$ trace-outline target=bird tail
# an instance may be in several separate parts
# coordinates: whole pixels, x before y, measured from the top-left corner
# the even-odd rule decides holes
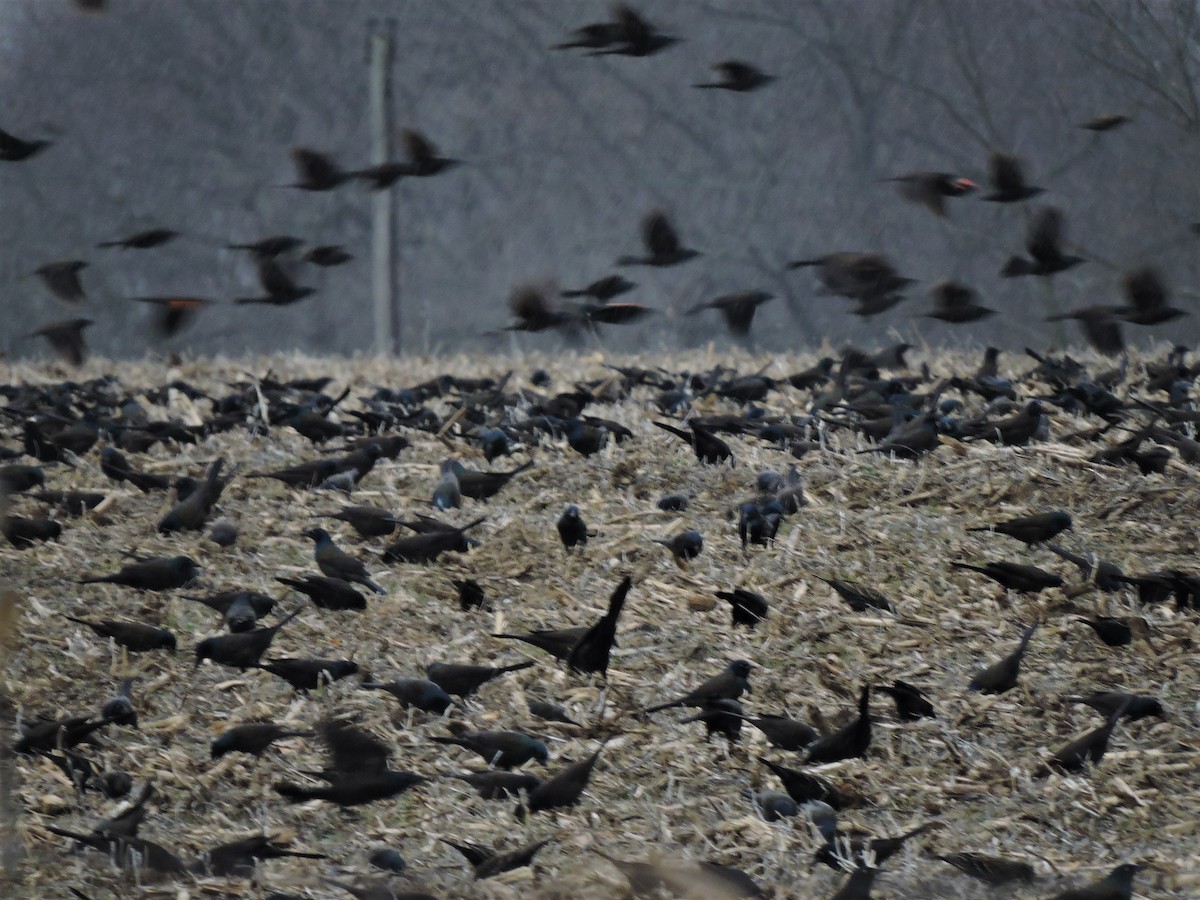
[[[382,587],[369,578],[364,578],[364,584],[376,593],[383,595],[387,595],[387,590]]]
[[[966,563],[952,562],[950,567],[954,568],[970,570],[979,572],[983,571],[982,567]]]
[[[522,670],[532,667],[535,663],[532,661],[525,661],[523,662],[501,667],[499,668],[499,672],[504,673]]]
[[[437,736],[430,739],[437,744],[460,746],[469,748],[469,741],[462,738],[449,736]]]
[[[786,264],[787,269],[792,270],[807,267],[817,266],[822,264],[822,260],[813,258],[815,259],[805,259],[792,261]]]
[[[274,785],[275,791],[292,803],[302,802],[313,799],[319,799],[323,797],[324,791],[320,789],[310,789],[288,783],[278,783]]]
[[[692,440],[692,436],[687,432],[674,426],[657,421],[653,421],[653,424],[662,429],[674,435],[690,442]]]
[[[682,705],[679,701],[671,701],[669,702],[646,708],[642,711],[644,715],[664,710],[669,708],[673,708]]]

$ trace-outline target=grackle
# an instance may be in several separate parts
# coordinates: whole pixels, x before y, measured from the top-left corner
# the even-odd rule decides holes
[[[240,752],[259,757],[276,741],[289,737],[303,737],[310,736],[311,732],[292,729],[272,722],[253,722],[236,726],[220,734],[213,742],[210,749],[212,759],[217,759],[231,752]]]
[[[125,565],[117,572],[111,575],[95,576],[79,580],[80,584],[108,583],[131,587],[139,590],[160,591],[185,586],[197,578],[199,574],[199,568],[195,562],[186,556],[168,557],[146,559]]]
[[[842,728],[819,739],[808,747],[806,761],[811,764],[831,763],[847,759],[866,756],[871,741],[870,686],[864,685],[860,694],[857,716]]]
[[[712,677],[682,697],[675,700],[644,709],[644,714],[681,706],[702,707],[716,700],[725,699],[737,700],[743,693],[751,691],[748,679],[753,667],[748,661],[739,659],[730,662],[724,671]]]
[[[1016,686],[1019,674],[1021,662],[1026,652],[1030,640],[1040,624],[1035,622],[1025,630],[1015,651],[997,662],[979,672],[973,677],[968,686],[969,690],[976,691],[987,694],[1003,694]]]
[[[315,544],[315,559],[321,571],[325,576],[363,585],[380,594],[387,594],[386,590],[374,582],[369,576],[363,563],[337,547],[326,530],[319,528],[312,528],[303,532],[304,536],[311,538]]]
[[[135,622],[124,622],[106,619],[97,621],[92,621],[67,615],[67,619],[89,628],[102,638],[109,638],[132,653],[147,652],[159,649],[166,649],[174,652],[176,648],[176,638],[170,631],[143,623]]]
[[[497,667],[464,664],[433,663],[426,666],[427,677],[450,695],[461,697],[469,696],[489,681],[501,675],[530,668],[535,664],[530,661]]]
[[[279,630],[301,613],[302,607],[297,609],[273,626],[206,638],[196,645],[194,668],[199,666],[203,660],[210,659],[215,663],[243,670],[256,667],[262,656],[269,648]]]

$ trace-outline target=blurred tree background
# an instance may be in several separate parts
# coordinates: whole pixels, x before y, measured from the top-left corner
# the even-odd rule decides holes
[[[34,159],[0,166],[0,289],[5,311],[0,346],[15,357],[48,352],[23,336],[54,320],[83,314],[97,321],[87,336],[94,352],[123,356],[168,349],[231,354],[297,349],[321,354],[372,350],[370,194],[357,183],[323,194],[282,188],[295,178],[287,151],[299,145],[330,153],[348,169],[369,164],[368,41],[374,21],[394,20],[394,125],[418,129],[463,165],[437,178],[403,180],[396,186],[398,291],[406,352],[559,346],[558,336],[484,337],[508,321],[505,299],[515,283],[550,280],[575,288],[613,271],[617,256],[640,251],[639,220],[652,207],[668,211],[686,244],[704,255],[678,268],[629,270],[639,287],[628,297],[661,310],[662,315],[604,335],[607,347],[637,349],[696,345],[724,333],[712,312],[685,318],[683,309],[725,292],[763,288],[779,298],[761,309],[753,327],[759,349],[778,351],[849,341],[868,346],[896,338],[957,345],[1046,346],[1062,334],[1042,317],[1084,304],[1119,303],[1120,272],[1146,262],[1160,268],[1181,307],[1196,312],[1200,142],[1196,0],[727,0],[639,0],[637,10],[680,42],[644,59],[549,50],[575,28],[611,15],[595,0],[254,0],[108,0],[104,13],[87,14],[69,0],[5,0],[0,5],[2,129],[56,143]],[[915,280],[906,303],[865,322],[850,315],[848,302],[820,294],[811,270],[785,272],[786,261],[841,250],[883,251]],[[356,258],[349,265],[301,272],[318,293],[286,308],[234,306],[231,298],[259,294],[252,260],[223,246],[273,234],[344,245]],[[985,184],[987,155],[994,148],[1020,155],[1030,181],[1048,190],[1030,205],[999,205],[970,196],[950,202],[946,220],[901,199],[886,178],[916,170],[947,170]],[[998,278],[1004,259],[1022,249],[1027,220],[1041,200],[1064,210],[1069,248],[1090,260],[1053,280]],[[931,283],[948,276],[969,283],[1000,316],[958,329],[921,317]],[[187,293],[221,300],[165,344],[149,336],[146,308],[130,296]],[[82,280],[91,300],[79,313],[61,306],[29,272],[48,261],[88,259]],[[778,80],[751,94],[696,90],[715,61],[748,60]],[[177,229],[184,237],[154,251],[96,249],[95,244],[153,226]],[[1154,329],[1153,337],[1192,343],[1200,326],[1192,316]],[[1077,126],[1105,112],[1130,116],[1128,125],[1100,134]]]

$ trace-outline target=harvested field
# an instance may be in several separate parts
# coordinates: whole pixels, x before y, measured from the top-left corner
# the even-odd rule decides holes
[[[684,694],[736,658],[753,663],[746,713],[787,713],[828,733],[852,717],[860,688],[904,679],[930,695],[937,717],[901,722],[891,699],[876,693],[869,756],[811,768],[849,797],[839,824],[880,837],[939,822],[882,866],[873,897],[890,898],[984,897],[990,890],[926,854],[976,851],[1030,862],[1040,879],[1005,896],[1046,897],[1132,860],[1148,864],[1134,883],[1137,898],[1200,896],[1197,698],[1200,611],[1170,602],[1142,604],[1132,588],[1107,594],[1052,552],[971,528],[1053,508],[1070,511],[1075,527],[1056,538],[1067,549],[1108,559],[1129,573],[1195,569],[1200,481],[1175,451],[1162,474],[1090,461],[1097,450],[1128,438],[1128,430],[1078,437],[1104,420],[1051,407],[1049,439],[1013,447],[950,438],[916,462],[863,451],[872,443],[844,428],[822,427],[818,446],[798,458],[751,435],[729,437],[734,464],[701,465],[686,444],[656,428],[655,388],[586,408],[630,428],[634,438],[584,458],[559,437],[528,442],[492,469],[534,463],[492,499],[443,513],[456,524],[485,516],[469,553],[447,553],[430,566],[383,562],[379,552],[393,537],[361,539],[345,523],[316,517],[350,503],[376,505],[403,515],[428,512],[441,461],[452,454],[472,468],[489,469],[477,447],[450,429],[399,428],[412,446],[376,464],[349,497],[245,476],[323,455],[290,426],[261,427],[267,401],[259,381],[248,388],[260,401],[233,430],[125,455],[144,472],[198,477],[219,456],[240,467],[214,511],[241,527],[237,545],[220,549],[202,532],[156,533],[171,498],[109,481],[98,468],[99,443],[72,465],[46,464],[46,488],[104,492],[106,500],[85,516],[64,517],[62,538],[21,551],[4,544],[0,558],[18,608],[2,688],[21,717],[91,715],[132,675],[140,728],[108,726],[96,746],[79,748],[99,771],[122,770],[156,789],[139,834],[190,860],[219,843],[259,832],[327,858],[263,861],[253,879],[123,873],[46,828],[86,831],[121,807],[95,791],[78,794],[65,774],[43,756],[16,756],[19,859],[1,893],[13,897],[152,897],[347,896],[321,880],[385,879],[365,859],[381,843],[401,852],[409,868],[387,884],[440,897],[629,897],[628,882],[599,852],[624,860],[704,860],[744,870],[772,897],[831,897],[846,876],[810,862],[822,841],[803,815],[768,823],[744,792],[782,789],[760,758],[805,771],[804,753],[776,750],[748,723],[735,744],[678,721],[696,710],[639,711]],[[305,529],[323,524],[388,593],[366,595],[366,612],[331,612],[310,605],[280,633],[267,657],[350,658],[379,681],[418,675],[433,661],[536,665],[495,680],[444,716],[402,710],[392,698],[349,677],[304,695],[265,671],[192,664],[195,643],[222,630],[221,617],[179,595],[252,588],[278,598],[273,623],[304,600],[274,579],[317,572]],[[145,393],[178,379],[216,397],[249,374],[281,380],[331,375],[326,395],[351,394],[329,417],[349,425],[375,387],[409,387],[441,373],[496,378],[513,369],[507,392],[528,388],[536,368],[553,377],[547,394],[590,380],[620,381],[606,364],[657,366],[658,360],[601,357],[374,359],[274,358],[115,365],[95,358],[71,373],[55,367],[0,365],[0,383],[44,385],[114,374],[154,419],[201,425],[212,406],[174,391],[158,406]],[[391,766],[431,779],[398,797],[344,810],[320,800],[291,805],[272,788],[280,780],[309,785],[324,756],[316,738],[287,737],[261,756],[209,757],[212,739],[235,724],[268,719],[305,731],[332,714],[348,716],[395,748]],[[604,748],[579,805],[517,819],[513,800],[487,801],[448,774],[484,768],[473,753],[431,742],[459,722],[476,729],[517,729],[546,741],[552,758],[520,769],[545,777]],[[606,681],[572,673],[538,649],[489,635],[594,623],[624,574],[633,578]],[[1079,774],[1046,770],[1054,750],[1104,721],[1068,695],[1118,688],[1160,697],[1170,717],[1119,722],[1102,762]],[[773,544],[742,549],[736,511],[764,468],[783,473],[794,462],[808,503],[783,521]],[[190,589],[148,592],[75,580],[119,568],[124,550],[150,556],[190,555],[203,569]],[[177,634],[180,651],[128,654],[63,615],[148,621]],[[1062,575],[1066,586],[1034,595],[1013,594],[949,562],[1028,562]],[[817,357],[767,358],[708,351],[672,357],[671,371],[706,372],[716,365],[779,377],[811,367]],[[449,840],[509,850],[547,838],[533,865],[478,882]],[[966,690],[974,673],[1013,650],[1023,627],[1040,620],[1015,689],[995,697]],[[771,613],[756,629],[731,628],[729,609],[713,592],[739,586],[763,594]],[[820,577],[857,581],[882,591],[896,611],[853,611]],[[930,365],[923,392],[944,376],[974,372],[976,355],[910,355],[911,375]],[[1130,646],[1108,647],[1075,615],[1130,616],[1136,636]],[[1026,376],[1034,362],[1008,353],[999,362],[1022,398],[1053,396],[1056,388]],[[779,384],[760,405],[768,414],[807,415],[814,392]],[[594,536],[566,553],[554,526],[566,503],[576,503]],[[683,568],[656,542],[692,527],[703,534],[704,551]],[[549,723],[530,716],[527,699],[559,701],[582,726]],[[478,580],[492,608],[460,611],[453,578]],[[1136,356],[1115,394],[1153,399]],[[695,400],[693,415],[741,412],[743,404],[710,395]],[[979,396],[951,388],[964,419],[984,408]],[[443,424],[455,411],[453,391],[426,404]],[[676,492],[691,496],[686,512],[661,512],[656,501]],[[16,494],[10,511],[23,517],[50,507]],[[19,424],[5,417],[3,446],[21,447]],[[1078,357],[1095,374],[1108,366],[1087,353]],[[722,897],[710,883],[693,896]]]

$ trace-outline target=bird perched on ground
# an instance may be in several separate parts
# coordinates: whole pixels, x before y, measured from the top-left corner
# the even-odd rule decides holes
[[[904,721],[915,721],[927,717],[932,718],[937,716],[933,706],[925,692],[906,682],[896,679],[891,686],[875,686],[874,689],[892,697],[895,703],[898,717]]]
[[[44,264],[34,271],[48,291],[57,299],[70,305],[77,305],[87,300],[81,281],[81,272],[90,264],[82,260],[64,260]]]
[[[773,294],[758,290],[748,290],[720,296],[692,307],[685,311],[685,315],[693,315],[706,309],[714,309],[720,312],[730,332],[742,338],[748,335],[758,307],[774,298]]]
[[[806,761],[811,764],[829,763],[851,758],[866,757],[872,737],[870,706],[870,686],[865,684],[861,690],[857,716],[843,727],[826,735],[808,746]]]
[[[550,842],[552,837],[523,846],[513,851],[500,852],[472,843],[460,844],[449,841],[444,841],[459,851],[473,868],[475,879],[485,879],[518,868],[530,865],[536,853]]]
[[[647,708],[642,713],[647,714],[680,706],[701,707],[716,700],[727,699],[737,700],[743,693],[750,691],[749,676],[752,670],[752,664],[745,660],[732,660],[724,671],[710,678],[699,686],[678,699]]]
[[[107,583],[128,586],[139,590],[158,591],[181,587],[185,586],[198,577],[200,569],[194,561],[184,555],[171,557],[143,559],[123,566],[119,571],[110,575],[96,576],[78,580],[82,584]]]
[[[277,792],[293,803],[316,799],[322,799],[344,807],[360,805],[395,796],[425,781],[424,777],[410,772],[390,770],[387,765],[392,750],[378,738],[344,720],[330,720],[322,723],[318,730],[329,755],[329,764],[320,776],[328,783],[324,786],[310,788],[287,783],[277,783],[274,787]]]
[[[1063,586],[1062,577],[1034,566],[1004,561],[992,561],[983,566],[954,562],[950,564],[954,568],[976,571],[995,581],[1007,590],[1012,590],[1022,593],[1039,593],[1044,590]]]
[[[317,607],[330,610],[364,610],[367,606],[365,598],[348,582],[340,578],[314,575],[306,575],[302,578],[276,578],[276,580],[308,596]]]
[[[321,517],[339,520],[348,523],[361,537],[382,537],[392,534],[400,523],[393,513],[373,506],[346,506],[337,512],[324,514]]]
[[[582,519],[578,506],[571,504],[566,507],[556,523],[556,529],[565,548],[570,550],[579,545],[586,545],[589,536],[586,522]]]
[[[206,638],[198,643],[195,649],[194,669],[204,660],[209,659],[215,663],[243,670],[257,667],[263,654],[269,649],[279,630],[299,615],[304,607],[300,607],[273,626],[254,629]]]
[[[567,653],[565,659],[570,670],[585,673],[600,673],[602,677],[606,678],[612,648],[615,643],[616,627],[632,584],[631,578],[627,575],[622,580],[612,594],[605,614],[593,625],[585,630]]]
[[[448,694],[464,698],[472,694],[489,681],[501,675],[530,668],[535,664],[531,661],[518,663],[500,667],[482,666],[466,664],[433,663],[426,666],[426,674],[430,681],[434,682]]]
[[[1036,880],[1036,872],[1031,865],[1023,861],[969,852],[960,852],[942,855],[934,853],[929,854],[934,858],[949,864],[965,874],[992,886],[1003,886],[1017,881],[1032,882]]]
[[[202,530],[214,507],[231,478],[221,478],[220,474],[225,463],[224,458],[218,458],[210,464],[203,482],[199,487],[175,505],[160,521],[157,526],[157,532],[164,534],[182,531]]]
[[[643,219],[641,225],[642,240],[647,252],[645,256],[622,256],[617,261],[617,265],[624,266],[642,265],[657,267],[670,267],[700,256],[700,252],[683,246],[676,231],[665,213],[660,210],[651,210]]]
[[[576,805],[587,787],[596,764],[603,750],[603,746],[586,759],[568,766],[530,791],[527,796],[527,803],[518,805],[515,812],[519,819],[524,819],[526,815],[546,810],[567,807]]]
[[[946,217],[945,199],[960,197],[976,189],[978,185],[969,179],[946,172],[928,171],[920,171],[894,177],[887,180],[898,184],[900,195],[908,201],[922,205],[937,217]]]
[[[693,87],[703,89],[718,89],[736,92],[748,92],[758,89],[775,80],[774,76],[768,75],[752,64],[737,60],[727,60],[714,63],[711,67],[721,77],[715,82],[694,84]]]
[[[875,588],[857,583],[838,579],[831,579],[817,576],[836,591],[839,595],[850,607],[854,612],[865,612],[870,609],[876,609],[895,613],[895,608],[888,598]]]
[[[972,532],[984,532],[991,531],[1011,537],[1030,546],[1035,546],[1045,543],[1062,532],[1073,528],[1073,520],[1069,513],[1059,510],[1054,510],[1027,516],[1018,517],[989,526],[980,526],[967,529]]]
[[[674,560],[681,568],[685,566],[687,562],[699,556],[703,549],[704,544],[703,539],[699,532],[694,530],[686,530],[669,539],[655,538],[653,541],[667,547],[670,551]]]
[[[713,432],[693,421],[689,422],[691,432],[685,431],[667,423],[653,421],[654,425],[682,439],[691,445],[699,461],[704,464],[716,465],[732,458],[732,451],[727,443]]]
[[[1133,721],[1152,716],[1162,719],[1168,718],[1161,700],[1152,696],[1115,691],[1103,691],[1081,696],[1067,697],[1069,701],[1090,706],[1107,719],[1119,708],[1125,709],[1123,715]]]
[[[1082,257],[1064,253],[1062,248],[1063,234],[1063,217],[1061,211],[1053,207],[1046,207],[1040,211],[1031,223],[1026,241],[1026,250],[1031,258],[1010,257],[1001,271],[1001,277],[1015,277],[1029,275],[1050,276],[1073,267],[1087,260]]]
[[[363,563],[338,548],[327,531],[320,528],[312,528],[303,532],[304,536],[312,539],[315,545],[314,556],[319,568],[325,576],[363,585],[379,594],[387,594],[386,590],[373,581],[369,576]]]
[[[459,746],[476,753],[490,766],[503,769],[517,768],[534,759],[545,764],[549,759],[549,751],[544,743],[522,733],[514,731],[480,731],[466,732],[452,736],[431,738],[434,743]]]
[[[1024,632],[1016,649],[1012,653],[976,674],[968,685],[969,690],[976,691],[987,694],[1002,694],[1017,686],[1021,663],[1033,635],[1041,624],[1034,621]]]
[[[729,591],[717,591],[714,595],[730,604],[732,625],[753,628],[768,617],[769,609],[768,601],[761,594],[739,587]]]
[[[988,175],[992,190],[989,194],[982,196],[984,200],[1003,203],[1019,202],[1044,192],[1043,188],[1030,185],[1025,181],[1021,163],[1015,156],[993,151],[988,158]]]
[[[102,638],[110,639],[130,652],[147,652],[157,649],[166,649],[174,652],[176,648],[176,636],[166,629],[138,622],[122,622],[109,619],[94,621],[67,615],[67,619],[89,628]]]
[[[133,703],[132,687],[136,677],[129,677],[123,679],[118,689],[118,693],[106,701],[101,709],[101,716],[117,725],[138,728],[138,715]]]
[[[278,658],[257,664],[257,668],[270,673],[286,681],[296,690],[300,692],[312,691],[338,680],[360,673],[359,665],[351,660],[339,659],[293,658]]]
[[[216,759],[232,752],[246,753],[255,756],[260,756],[276,741],[289,737],[301,737],[310,736],[311,732],[293,729],[271,722],[254,722],[235,726],[219,735],[211,745],[211,758]]]
[[[165,228],[153,228],[138,232],[120,239],[101,242],[95,245],[99,248],[141,249],[150,249],[165,245],[179,236],[178,232]]]
[[[1051,900],[1132,900],[1132,885],[1135,875],[1145,866],[1136,864],[1123,864],[1113,869],[1108,875],[1086,886],[1066,890],[1055,895]]]
[[[385,682],[363,682],[360,686],[365,689],[383,691],[391,695],[405,708],[413,708],[438,715],[443,714],[454,702],[448,693],[432,680],[412,678],[403,678]]]
[[[1111,647],[1127,646],[1133,642],[1133,631],[1128,618],[1122,617],[1099,616],[1089,617],[1077,616],[1075,620],[1087,624],[1104,644]]]
[[[87,347],[83,334],[84,330],[94,324],[93,320],[85,318],[75,318],[49,324],[35,331],[31,335],[45,338],[53,350],[74,367],[82,365],[87,355]]]
[[[1053,755],[1049,763],[1053,767],[1062,771],[1077,772],[1083,771],[1089,763],[1095,765],[1099,763],[1107,751],[1109,741],[1116,725],[1132,702],[1132,698],[1127,698],[1122,704],[1112,711],[1104,725],[1060,747]]]

